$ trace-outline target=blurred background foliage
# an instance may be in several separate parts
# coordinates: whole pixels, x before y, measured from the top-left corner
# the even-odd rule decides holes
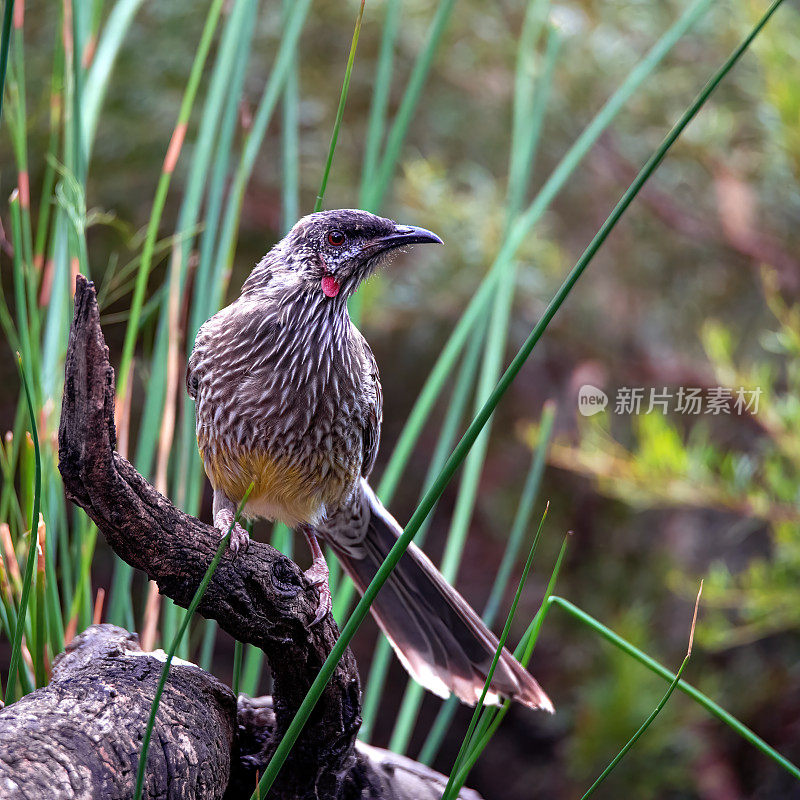
[[[699,578],[707,579],[688,678],[796,763],[800,758],[800,437],[800,13],[792,3],[786,4],[676,146],[607,243],[560,313],[496,414],[458,577],[458,588],[480,609],[490,592],[538,435],[542,406],[552,399],[558,411],[539,500],[550,499],[550,517],[522,604],[518,634],[536,611],[564,530],[575,531],[557,590],[661,662],[677,667],[684,653],[690,611]],[[381,367],[385,404],[379,475],[431,365],[503,241],[507,225],[506,189],[515,68],[526,3],[458,0],[445,28],[380,212],[437,231],[447,247],[404,255],[364,290],[361,324]],[[84,197],[79,185],[61,207],[85,207],[86,252],[91,275],[101,288],[103,323],[113,360],[119,359],[153,196],[204,21],[204,3],[142,3],[125,35],[100,113]],[[532,667],[559,709],[554,719],[513,708],[468,782],[488,799],[574,796],[582,791],[655,705],[664,684],[554,610],[542,632]],[[726,0],[712,4],[605,132],[517,253],[517,287],[508,326],[506,356],[516,350],[566,272],[664,133],[764,9],[756,0]],[[550,6],[557,49],[544,121],[526,197],[532,196],[582,129],[688,3],[633,0],[571,0]],[[800,798],[797,782],[678,693],[601,791],[602,797],[727,798]],[[295,217],[312,209],[326,155],[357,3],[315,0],[298,44],[295,148],[299,162]],[[251,267],[282,234],[293,213],[285,176],[286,116],[275,113],[247,186],[226,298],[232,299]],[[368,0],[345,114],[324,206],[356,206],[386,2]],[[202,120],[192,115],[162,219],[137,346],[130,409],[130,442],[136,442],[153,369],[159,306],[168,291],[170,252]],[[50,129],[53,43],[60,40],[61,9],[33,0],[25,8],[26,127],[33,215],[47,174]],[[615,414],[613,396],[622,386],[675,391],[680,387],[761,389],[757,414]],[[231,148],[235,164],[280,40],[285,8],[269,1],[259,4]],[[78,630],[90,621],[98,587],[114,593],[113,579],[134,581],[129,624],[140,626],[147,590],[140,576],[121,579],[103,542],[73,520],[82,535],[62,546],[93,564],[85,590],[73,603]],[[432,3],[402,0],[388,104],[390,120],[433,23]],[[401,521],[413,511],[447,407],[440,401],[390,506]],[[20,463],[18,479],[4,467],[4,480],[20,486],[19,505],[4,499],[3,512],[19,514],[30,505],[31,446],[20,436],[6,441],[5,464]],[[405,684],[403,669],[393,662],[370,740],[387,745]],[[2,430],[20,430],[19,384],[11,348],[0,353]],[[425,548],[438,561],[458,497],[455,485],[441,499]],[[12,136],[0,137],[0,193],[4,198],[18,185]],[[578,414],[578,389],[589,383],[613,398],[605,411],[589,418]],[[461,709],[434,765],[447,773],[469,716]],[[40,436],[53,447],[59,392],[41,394]],[[407,751],[417,755],[440,702],[426,696]],[[220,633],[212,654],[215,674],[230,677],[233,643]],[[369,622],[354,645],[365,679],[377,632]],[[44,360],[40,383],[57,387],[63,363]],[[6,298],[14,297],[7,240],[1,277]],[[11,83],[4,109],[12,126],[20,108]],[[546,44],[539,42],[531,76],[542,75]],[[198,626],[188,653],[195,654],[206,636]],[[181,399],[175,408],[179,428],[187,410]],[[198,108],[210,87],[205,77],[199,86]],[[6,205],[1,216],[7,237],[12,226]],[[106,19],[102,2],[84,6]],[[210,519],[208,490],[199,511]]]

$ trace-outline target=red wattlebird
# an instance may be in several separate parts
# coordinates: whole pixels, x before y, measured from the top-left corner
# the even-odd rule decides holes
[[[254,487],[243,510],[246,516],[279,520],[303,533],[312,548],[313,562],[307,574],[320,590],[320,620],[330,609],[328,571],[318,539],[328,542],[362,593],[402,531],[400,526],[378,500],[367,482],[378,451],[382,416],[382,395],[376,362],[367,342],[350,320],[346,300],[390,253],[411,244],[442,242],[434,233],[357,210],[335,210],[305,216],[258,264],[243,285],[240,297],[201,326],[188,365],[187,390],[196,403],[197,440],[205,471],[213,487],[214,525],[227,532],[236,508],[252,482]],[[498,642],[467,602],[450,586],[421,550],[412,543],[372,605],[372,612],[408,672],[427,689],[446,698],[451,692],[468,704],[478,701]],[[488,703],[508,697],[534,708],[554,710],[550,700],[530,674],[504,648],[491,682]],[[230,545],[235,549],[247,544],[247,533],[236,524]]]

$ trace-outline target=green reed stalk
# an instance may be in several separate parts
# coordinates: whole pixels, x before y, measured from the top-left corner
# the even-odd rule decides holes
[[[192,311],[191,334],[192,340],[203,321],[217,311],[224,302],[227,285],[226,262],[214,259],[219,225],[225,202],[225,193],[229,176],[230,158],[234,148],[234,136],[238,127],[239,103],[243,88],[256,17],[257,7],[255,0],[251,0],[243,7],[241,33],[236,44],[231,80],[226,91],[206,199],[205,227],[201,235],[199,263],[196,274]]]
[[[291,60],[285,81],[283,97],[283,122],[281,135],[282,157],[282,174],[281,191],[283,222],[283,233],[288,233],[300,215],[299,119],[299,85],[297,57],[296,53]],[[292,7],[294,0],[283,0],[283,17],[285,22]]]
[[[124,399],[127,393],[134,348],[138,336],[141,312],[150,271],[153,251],[165,203],[175,166],[177,162],[196,95],[202,76],[204,67],[216,30],[224,0],[212,0],[181,104],[177,120],[162,168],[150,217],[130,310],[130,317],[126,330],[119,372],[118,396]]]
[[[250,177],[270,119],[284,86],[285,80],[294,59],[298,41],[312,0],[297,0],[288,16],[273,67],[254,116],[252,126],[246,138],[240,160],[234,175],[217,250],[217,263],[224,263],[227,267],[232,263],[235,246],[235,242],[245,190]]]
[[[443,466],[454,444],[473,386],[481,354],[484,331],[483,327],[477,327],[473,333],[464,358],[430,462],[419,500],[432,483]],[[358,736],[364,741],[370,741],[374,722],[382,699],[392,652],[388,640],[381,635],[373,652],[369,675],[365,684],[362,712],[362,724]],[[413,710],[412,699],[406,700],[418,684],[409,681],[400,711],[397,716],[392,737],[404,735],[397,731],[407,731],[410,736],[415,718],[406,719],[404,715],[411,715]],[[432,516],[431,514],[422,525],[416,537],[419,547],[423,544]],[[341,618],[349,607],[350,599],[349,593],[340,606],[334,606],[340,613],[336,618]],[[352,581],[346,588],[353,590]],[[337,605],[341,599],[337,596]]]
[[[317,195],[313,210],[317,212],[321,210],[324,196],[341,125],[352,72],[356,49],[358,44],[365,4],[365,0],[361,0],[360,8],[357,15],[340,97],[332,133],[328,154],[318,195]]]
[[[234,696],[238,697],[240,690],[240,682],[242,669],[243,645],[242,641],[236,640],[234,644],[234,661],[233,666],[232,689]]]
[[[528,527],[534,504],[538,496],[546,462],[546,458],[555,418],[555,404],[549,400],[543,407],[539,431],[538,440],[526,478],[508,540],[508,544],[483,611],[482,617],[488,626],[492,625],[497,614],[526,531]]]
[[[386,192],[391,182],[405,137],[420,98],[435,54],[438,48],[455,4],[455,0],[440,0],[436,10],[427,41],[422,51],[415,61],[408,83],[393,123],[388,133],[384,154],[378,166],[376,175],[365,198],[364,207],[369,210],[376,211],[381,207]]]
[[[384,134],[393,72],[393,53],[399,27],[401,0],[389,0],[385,5],[385,15],[380,48],[367,129],[359,195],[359,205],[366,208],[368,203],[368,195],[374,182]]]
[[[21,661],[22,640],[28,604],[35,573],[37,554],[38,524],[41,496],[42,479],[41,470],[41,457],[35,409],[22,359],[18,357],[18,367],[29,413],[34,452],[35,463],[33,504],[31,517],[29,546],[12,648],[5,697],[4,701],[6,706],[15,699],[15,681],[18,671],[21,679],[25,669]]]
[[[693,639],[697,618],[698,607],[702,590],[702,580],[695,605],[689,637],[687,652],[674,678],[663,697],[645,721],[607,766],[581,798],[583,800],[591,796],[643,734],[661,711],[678,685],[685,668],[691,656]]]
[[[545,465],[547,452],[555,415],[555,405],[549,401],[544,405],[538,441],[520,498],[506,549],[482,615],[484,622],[491,627],[498,611],[523,539],[529,523],[534,504],[537,498]],[[451,697],[443,703],[424,743],[420,756],[422,763],[431,764],[437,753],[446,732],[458,707],[457,698]],[[560,559],[553,573],[557,576],[560,565]]]
[[[5,92],[5,81],[7,69],[11,27],[13,15],[14,0],[6,0],[3,18],[2,31],[2,35],[0,39],[0,120],[2,117],[3,100]]]
[[[679,681],[678,688],[711,714],[732,728],[737,734],[800,781],[800,768],[779,753],[754,732],[706,695],[684,681]],[[668,682],[675,681],[676,674],[665,667],[593,617],[569,601],[559,596],[553,596],[548,602],[547,607],[554,605],[563,609],[573,617],[619,649]]]
[[[442,800],[450,800],[457,795],[460,788],[455,786],[455,777],[472,745],[472,738],[484,707],[485,700],[498,662],[511,628],[523,589],[532,565],[535,553],[549,508],[549,502],[545,507],[525,565],[508,615],[479,699],[474,710],[468,727],[445,789]]]
[[[528,82],[525,66],[534,52],[543,26],[547,3],[536,0],[530,3],[518,49],[515,90],[513,134],[510,149],[507,209],[507,226],[519,213],[525,188],[529,179],[546,111],[560,38],[552,28],[548,29],[548,46],[544,69],[533,85],[532,98],[528,96],[530,91],[524,84]],[[489,442],[491,424],[490,420],[466,459],[441,566],[442,573],[448,582],[455,584],[476,502]],[[517,266],[514,262],[503,275],[495,296],[484,353],[484,360],[475,399],[477,412],[497,381],[502,365],[515,289]],[[389,747],[394,752],[405,753],[424,695],[421,687],[409,679]]]
[[[22,234],[21,229],[22,224],[21,219],[19,191],[15,189],[12,193],[9,205],[10,209],[12,237],[14,243],[13,262],[13,275],[17,323],[16,328],[18,335],[23,363],[30,366],[35,363],[32,355],[34,343],[31,339],[32,328],[30,324],[28,299],[27,295],[28,269],[23,261],[23,249],[21,245]]]
[[[38,517],[35,526],[37,530],[35,541],[37,553],[37,564],[35,590],[35,619],[32,627],[34,652],[33,656],[36,688],[46,686],[47,680],[45,661],[46,657],[47,629],[47,608],[45,592],[46,580],[45,570],[46,556],[44,549],[44,542],[40,543],[38,533]],[[33,526],[31,532],[33,537]]]
[[[102,31],[97,37],[98,44],[84,82],[81,106],[83,148],[87,159],[89,159],[94,141],[100,112],[114,64],[136,13],[144,0],[117,0],[108,16]]]
[[[219,298],[223,295],[234,253],[236,236],[245,189],[251,175],[268,125],[295,57],[298,42],[310,4],[310,0],[297,0],[288,14],[274,63],[255,113],[252,124],[246,136],[241,156],[233,177],[212,263],[216,266],[216,283],[213,287],[215,294],[207,313],[199,313],[197,302],[207,302],[209,298],[199,298],[195,292],[187,341],[190,347],[200,324],[219,308]],[[196,452],[192,404],[188,396],[184,401],[176,484],[180,502],[189,510],[198,507],[202,483],[201,468]]]
[[[198,222],[203,189],[207,180],[217,125],[226,124],[227,117],[220,112],[227,97],[234,103],[234,124],[238,111],[237,103],[241,84],[231,74],[238,59],[248,57],[254,24],[256,0],[239,0],[225,20],[200,120],[198,136],[194,149],[183,199],[174,236],[179,240],[173,247],[172,256],[178,262],[170,269],[169,286],[162,305],[151,362],[151,371],[134,459],[135,466],[146,476],[150,478],[160,433],[167,386],[166,368],[170,337],[178,334],[170,328],[169,311],[169,294],[178,291],[178,305],[184,303],[189,255],[199,226]],[[123,624],[132,617],[130,591],[133,570],[129,565],[118,559],[115,563],[113,586],[108,618],[112,623]],[[196,273],[195,294],[205,309],[210,294],[201,265]],[[166,618],[162,630],[167,641],[173,637],[176,611],[170,602],[164,601],[163,608]],[[176,500],[189,513],[197,513],[196,504],[186,503],[186,480],[175,480],[174,484]],[[186,434],[182,437],[195,445],[192,413],[184,424],[191,429],[191,436]],[[191,326],[195,326],[195,302],[190,312]],[[179,438],[185,429],[181,428],[174,438]],[[185,448],[179,447],[179,461]]]
[[[506,700],[500,708],[485,708],[473,735],[462,765],[453,784],[460,789],[465,784],[471,770],[499,727],[511,706],[511,700]],[[537,626],[537,620],[543,620],[543,609],[547,608],[548,601],[552,594],[560,572],[570,535],[565,536],[555,564],[539,611],[514,652],[515,656],[525,668],[529,662],[541,628],[541,621]]]
[[[30,339],[34,342],[39,342],[40,329],[36,292],[37,286],[33,269],[33,238],[31,218],[29,166],[27,140],[27,124],[28,120],[26,96],[24,42],[23,24],[24,20],[24,6],[19,6],[14,17],[13,50],[15,109],[15,124],[11,125],[13,147],[17,164],[22,236],[15,244],[15,248],[22,248],[23,259],[28,276],[27,285],[27,297],[29,318],[31,325]],[[37,370],[37,361],[27,363],[29,370]],[[36,399],[36,386],[31,386],[34,397]],[[38,357],[38,352],[32,354]]]

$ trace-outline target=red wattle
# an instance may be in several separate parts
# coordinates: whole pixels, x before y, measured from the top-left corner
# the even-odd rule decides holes
[[[323,292],[326,296],[331,298],[336,296],[340,290],[340,286],[337,280],[332,275],[325,275],[321,280],[321,287]]]

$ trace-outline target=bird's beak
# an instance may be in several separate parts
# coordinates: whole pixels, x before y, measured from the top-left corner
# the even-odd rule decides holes
[[[441,238],[427,229],[408,225],[396,225],[393,232],[385,236],[374,239],[364,246],[364,254],[370,256],[399,247],[422,243],[432,243],[443,244]]]

